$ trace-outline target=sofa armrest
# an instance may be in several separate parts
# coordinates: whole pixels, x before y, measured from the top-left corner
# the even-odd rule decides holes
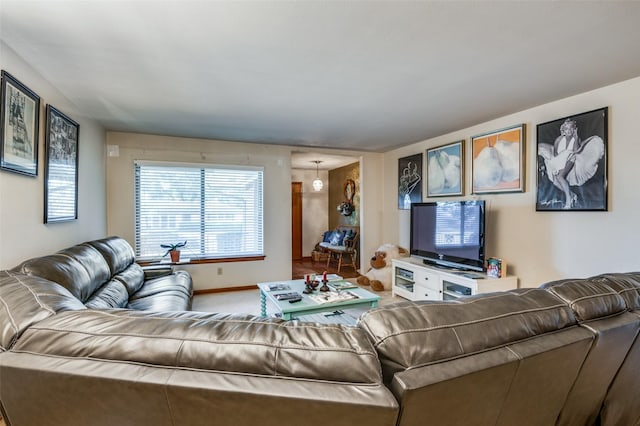
[[[171,275],[174,271],[172,265],[153,265],[147,266],[142,267],[144,273],[144,277],[145,281],[148,280],[160,277],[165,276]]]

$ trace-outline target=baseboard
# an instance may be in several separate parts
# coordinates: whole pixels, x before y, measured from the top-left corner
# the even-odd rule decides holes
[[[205,294],[218,293],[238,291],[254,290],[258,288],[257,285],[249,285],[245,286],[229,287],[222,288],[204,289],[198,290],[194,290],[194,295],[201,295]]]

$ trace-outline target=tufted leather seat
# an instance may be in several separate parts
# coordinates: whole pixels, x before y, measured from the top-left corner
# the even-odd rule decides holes
[[[369,311],[361,317],[360,326],[367,331],[381,358],[385,381],[402,404],[399,425],[423,425],[426,413],[434,424],[512,425],[516,424],[553,425],[593,340],[592,334],[578,327],[576,319],[567,305],[548,292],[540,289],[520,289],[507,292],[481,295],[447,302],[404,302]]]
[[[382,382],[377,354],[363,330],[355,327],[315,324],[238,314],[217,314],[197,312],[153,312],[116,309],[88,310],[65,288],[41,278],[3,271],[0,276],[0,325],[3,350],[0,355],[0,408],[11,426],[39,426],[45,424],[72,426],[151,425],[232,425],[236,426],[297,424],[349,426],[363,422],[370,426],[395,425],[399,404]]]
[[[556,424],[565,426],[595,424],[608,389],[631,347],[640,329],[640,318],[628,312],[624,298],[609,286],[611,280],[597,278],[566,280],[545,284],[543,287],[563,300],[573,311],[579,324],[593,334],[594,341],[581,368],[576,381],[572,387]]]
[[[110,241],[97,248],[89,243],[23,265],[25,272],[48,272],[61,283],[11,271],[0,272],[0,410],[10,426],[36,426],[47,424],[73,426],[210,424],[239,426],[296,424],[307,426],[364,424],[372,426],[472,425],[477,426],[640,425],[639,380],[637,369],[640,358],[640,273],[614,274],[552,282],[538,288],[484,294],[451,301],[398,303],[365,312],[356,327],[291,321],[240,314],[162,311],[191,293],[182,276],[156,275],[139,286],[140,270],[123,257],[119,241]],[[126,306],[155,306],[156,312],[115,308],[87,309],[87,305],[119,306],[126,294],[130,294]]]
[[[118,237],[109,237],[104,239],[86,242],[60,251],[54,254],[26,260],[12,270],[16,272],[41,277],[60,284],[88,308],[94,309],[125,308],[141,310],[190,310],[193,291],[191,276],[183,271],[167,271],[164,275],[154,272],[149,275],[136,263],[133,250],[126,240]]]

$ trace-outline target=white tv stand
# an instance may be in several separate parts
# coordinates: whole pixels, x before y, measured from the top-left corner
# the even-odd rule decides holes
[[[407,258],[402,260],[396,259],[392,260],[392,294],[414,301],[423,300],[447,300],[475,294],[514,289],[518,287],[518,279],[514,275],[501,278],[489,278],[483,273],[478,272],[460,271],[424,265],[420,260]]]

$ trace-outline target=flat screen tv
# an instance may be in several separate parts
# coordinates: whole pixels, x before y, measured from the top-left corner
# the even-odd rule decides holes
[[[421,258],[425,264],[454,268],[463,270],[484,271],[485,249],[485,203],[481,200],[468,201],[413,203],[411,207],[410,254],[415,257]]]

